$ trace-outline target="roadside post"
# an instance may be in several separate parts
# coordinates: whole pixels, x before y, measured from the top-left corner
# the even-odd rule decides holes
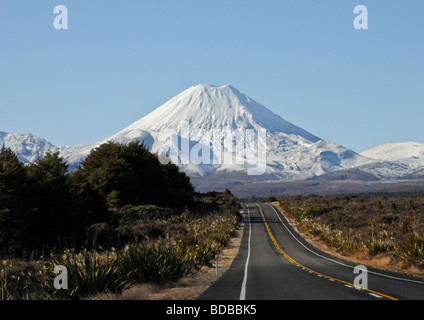
[[[394,271],[396,271],[396,250],[394,250]]]

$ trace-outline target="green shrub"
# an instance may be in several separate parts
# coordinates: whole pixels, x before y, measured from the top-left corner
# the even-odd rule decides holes
[[[328,212],[328,209],[323,207],[311,207],[303,211],[301,218],[302,220],[308,218],[312,218],[317,217],[323,214]]]
[[[4,260],[0,265],[0,300],[17,300],[40,299],[44,299],[49,296],[44,287],[44,279],[41,265],[38,263],[22,263],[18,265],[14,260]]]
[[[197,244],[186,247],[185,248],[184,244],[180,243],[180,250],[185,252],[188,261],[195,269],[199,270],[202,266],[210,264],[210,262],[220,250],[220,246],[216,242],[212,240],[207,240],[205,241],[200,241]]]
[[[411,236],[405,241],[400,245],[399,245],[397,249],[399,256],[400,256],[407,261],[418,259],[424,260],[424,238],[421,237],[417,235],[412,235],[414,236]]]
[[[356,252],[361,249],[361,245],[356,241],[349,239],[345,237],[341,238],[337,237],[331,237],[331,241],[337,246],[337,248],[347,252],[353,253]]]
[[[175,247],[153,244],[144,244],[136,243],[131,245],[120,253],[118,257],[118,262],[122,273],[125,274],[131,273],[131,277],[135,282],[144,283],[153,283],[160,284],[169,281],[175,281],[187,275],[190,271],[192,267],[190,263],[186,257],[184,252],[179,252]]]
[[[393,251],[395,249],[394,248],[393,244],[386,242],[382,240],[376,240],[372,241],[368,248],[368,253],[372,256],[374,256],[381,253],[388,253]]]
[[[131,286],[131,270],[122,271],[117,263],[116,259],[111,259],[108,257],[104,260],[94,253],[85,250],[79,254],[70,251],[62,255],[54,257],[53,261],[54,265],[62,265],[67,268],[68,276],[68,290],[57,290],[53,292],[55,296],[76,299],[100,293],[121,293]],[[49,281],[48,286],[53,287],[53,281]]]

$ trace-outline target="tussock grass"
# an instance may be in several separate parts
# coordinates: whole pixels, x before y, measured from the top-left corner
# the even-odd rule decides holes
[[[142,244],[137,243],[129,245],[125,250],[118,254],[117,263],[119,265],[120,273],[131,275],[127,278],[136,283],[150,283],[161,284],[170,281],[175,281],[187,275],[191,271],[192,266],[189,260],[186,256],[185,252],[179,252],[175,246],[166,246],[154,244]]]
[[[130,287],[132,283],[131,278],[133,270],[123,270],[115,257],[107,256],[104,260],[94,252],[90,252],[83,250],[80,254],[73,251],[68,251],[61,255],[53,257],[52,265],[62,265],[67,268],[68,276],[68,282],[69,290],[55,290],[51,287],[52,281],[45,282],[51,291],[53,296],[66,298],[77,299],[96,294],[100,292],[107,293],[121,293],[125,290]]]

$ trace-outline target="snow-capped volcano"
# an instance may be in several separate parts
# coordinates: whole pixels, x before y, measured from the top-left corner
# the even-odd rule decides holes
[[[300,136],[312,142],[316,142],[321,139],[300,128],[286,121],[249,97],[231,85],[227,85],[220,87],[202,84],[189,88],[176,96],[149,114],[115,135],[117,137],[127,136],[131,138],[133,132],[141,129],[152,132],[158,132],[164,129],[171,129],[179,131],[185,120],[189,121],[191,129],[203,129],[207,131],[218,129],[229,129],[234,130],[240,128],[249,128],[258,129],[259,127],[264,128],[270,132],[278,132]]]
[[[331,171],[353,167],[368,163],[369,159],[339,145],[327,142],[282,118],[231,85],[219,86],[201,84],[187,89],[133,124],[110,137],[91,145],[61,147],[62,156],[72,165],[81,162],[91,149],[109,140],[126,143],[135,139],[142,141],[155,153],[175,153],[174,161],[190,175],[208,176],[217,172],[231,172],[244,170],[255,165],[261,146],[266,152],[266,168],[262,173],[273,179],[301,179],[322,174]],[[242,134],[241,154],[236,154],[237,132]],[[266,139],[260,140],[260,132],[266,132]],[[214,139],[216,133],[220,134],[219,138],[220,146]],[[248,131],[255,133],[253,138],[246,135]],[[193,154],[198,158],[193,161]],[[187,148],[184,153],[185,144]]]
[[[5,145],[17,153],[21,161],[28,163],[44,156],[48,150],[59,151],[72,171],[77,168],[92,149],[108,141],[127,143],[134,140],[141,141],[162,159],[165,154],[184,171],[192,177],[193,184],[203,190],[221,189],[227,186],[237,187],[255,182],[268,186],[272,182],[299,180],[321,176],[325,181],[345,177],[362,180],[419,179],[424,178],[424,144],[414,143],[396,143],[381,145],[359,154],[340,145],[326,141],[285,120],[231,85],[219,86],[201,84],[191,87],[177,95],[147,115],[112,136],[92,144],[56,147],[44,139],[29,134],[0,132],[0,146]],[[340,171],[335,175],[324,175],[335,171]]]

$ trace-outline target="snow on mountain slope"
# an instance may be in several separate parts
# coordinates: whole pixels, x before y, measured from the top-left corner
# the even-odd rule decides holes
[[[176,96],[152,112],[116,134],[108,138],[88,146],[67,146],[60,149],[67,161],[74,164],[81,161],[91,149],[109,140],[126,143],[135,139],[142,141],[155,153],[176,150],[176,161],[183,170],[192,175],[206,176],[218,172],[230,172],[244,170],[255,165],[260,147],[266,147],[266,174],[283,180],[301,179],[336,170],[358,166],[370,162],[371,160],[339,145],[325,141],[285,120],[232,86],[226,85],[221,87],[202,84],[189,88]],[[245,134],[247,129],[256,134],[253,140],[243,136],[242,153],[236,153],[235,131]],[[266,140],[261,142],[258,135],[261,130],[266,132]],[[203,162],[193,161],[193,154],[200,157]],[[214,137],[216,132],[219,138],[219,144],[215,144]],[[183,144],[189,147],[185,152]],[[167,136],[167,131],[172,132]]]
[[[190,125],[192,129],[203,129],[209,131],[215,129],[259,128],[260,127],[264,128],[271,132],[279,132],[301,136],[312,142],[318,142],[319,138],[300,128],[286,121],[263,106],[256,102],[240,91],[230,85],[220,87],[202,84],[190,88],[179,94],[152,112],[114,136],[130,135],[134,130],[143,130],[157,132],[163,129],[169,129],[180,130],[184,121],[190,121]]]
[[[38,158],[42,158],[48,150],[52,150],[56,147],[44,139],[31,134],[23,133],[10,133],[0,132],[0,147],[4,145],[5,147],[9,148],[17,154],[20,160],[25,163],[29,163],[34,161]]]
[[[393,179],[418,177],[423,175],[424,167],[424,144],[413,142],[408,142],[404,143],[391,143],[379,145],[361,153],[361,155],[374,159],[378,162],[373,165],[361,168],[363,171],[375,174],[380,179]]]
[[[424,144],[420,143],[412,142],[405,143],[391,143],[379,145],[375,147],[365,151],[361,153],[361,155],[381,161],[392,161],[419,162],[424,160]]]

